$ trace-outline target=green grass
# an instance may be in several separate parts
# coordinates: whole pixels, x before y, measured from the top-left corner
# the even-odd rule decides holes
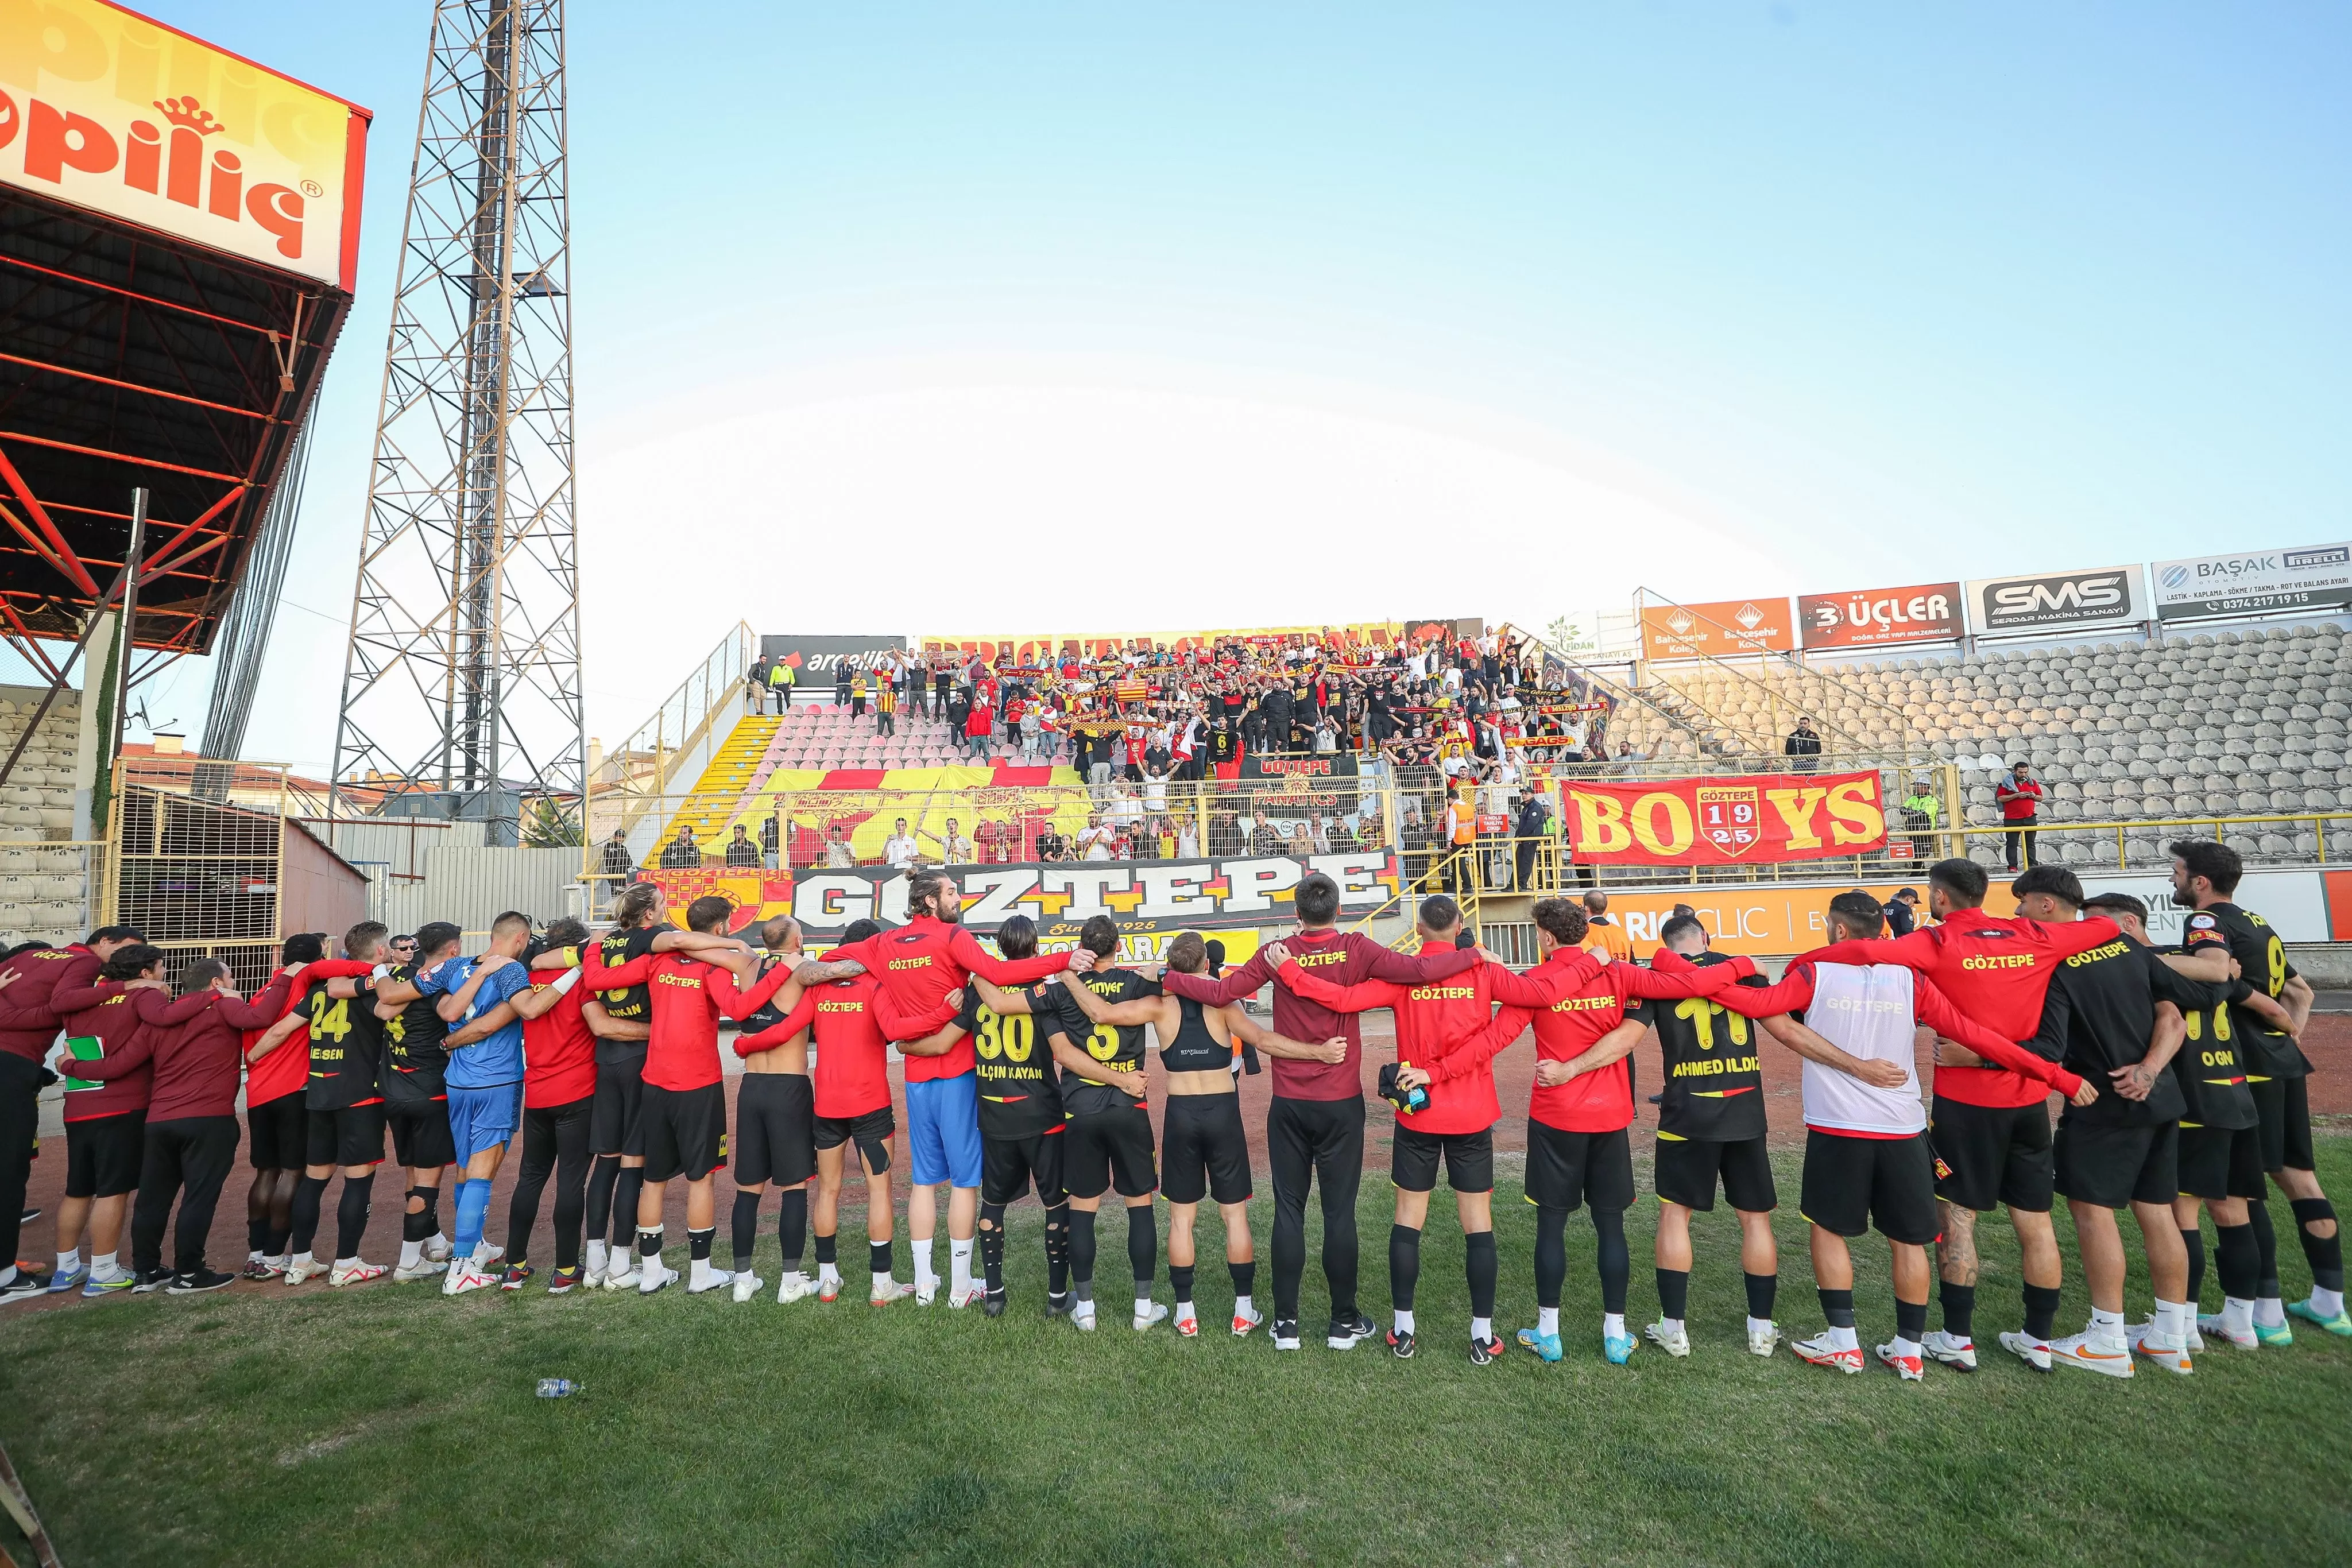
[[[2344,1466],[2352,1433],[2352,1343],[2302,1328],[2292,1349],[2208,1353],[2192,1378],[2035,1375],[1997,1351],[1972,1378],[1934,1369],[1920,1387],[1746,1355],[1734,1226],[1722,1211],[1697,1225],[1690,1360],[1674,1363],[1646,1343],[1627,1369],[1601,1362],[1589,1227],[1571,1223],[1566,1362],[1468,1365],[1461,1240],[1441,1194],[1423,1250],[1421,1357],[1400,1364],[1376,1347],[1283,1355],[1221,1332],[1230,1295],[1215,1237],[1203,1233],[1201,1340],[1125,1327],[1123,1224],[1108,1215],[1101,1250],[1105,1327],[1090,1338],[1039,1318],[1043,1271],[1034,1208],[1013,1234],[1014,1308],[1005,1318],[862,1305],[853,1244],[850,1296],[830,1307],[697,1298],[440,1296],[426,1286],[136,1300],[22,1317],[0,1326],[0,1433],[70,1563],[1233,1563],[1923,1562],[2344,1562],[2352,1559]],[[1504,1334],[1532,1321],[1531,1209],[1499,1201]],[[2018,1321],[2016,1249],[2005,1222],[1985,1225],[1979,1342]],[[1781,1209],[1783,1326],[1820,1326],[1793,1203]],[[1389,1186],[1369,1174],[1361,1212],[1366,1307],[1383,1316]],[[1864,1343],[1892,1331],[1884,1247],[1856,1248]],[[1634,1211],[1634,1321],[1652,1316],[1647,1200]],[[2322,1140],[2322,1180],[2352,1193],[2352,1137]],[[2281,1202],[2276,1207],[2289,1296],[2309,1283]],[[2063,1209],[2070,1275],[2062,1331],[2086,1312]],[[532,1384],[550,1374],[585,1384],[574,1399],[538,1401]],[[1326,1309],[1309,1239],[1308,1324]],[[2133,1314],[2147,1302],[2135,1260]]]

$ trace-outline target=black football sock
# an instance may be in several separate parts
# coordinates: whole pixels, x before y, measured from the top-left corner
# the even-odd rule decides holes
[[[1421,1229],[1392,1223],[1389,1247],[1392,1307],[1401,1312],[1412,1312],[1420,1263]]]
[[[639,1227],[636,1231],[637,1249],[641,1259],[655,1260],[662,1250],[665,1244],[663,1228],[659,1227],[647,1228]]]
[[[1044,1241],[1049,1273],[1049,1296],[1057,1300],[1068,1294],[1070,1274],[1070,1207],[1066,1204],[1046,1209]]]
[[[1777,1274],[1759,1274],[1743,1273],[1747,1297],[1748,1315],[1763,1322],[1772,1319],[1777,1295]]]
[[[594,1156],[585,1191],[584,1223],[587,1239],[603,1242],[607,1236],[613,1211],[616,1182],[621,1170],[619,1155],[599,1155]]]
[[[2179,1232],[2186,1251],[2188,1262],[2185,1301],[2193,1308],[2200,1301],[2202,1285],[2207,1268],[2207,1253],[2202,1231],[2200,1228],[2182,1230]]]
[[[2226,1298],[2253,1301],[2259,1281],[2259,1247],[2251,1224],[2236,1226],[2217,1226],[2215,1244],[2215,1270]]]
[[[425,1195],[429,1189],[413,1186],[405,1193],[408,1199],[417,1200],[419,1207],[412,1211],[404,1205],[403,1222],[403,1242],[421,1242],[429,1239],[436,1228],[433,1217],[425,1204]]]
[[[614,1187],[614,1208],[611,1222],[614,1245],[625,1245],[626,1238],[638,1228],[637,1217],[645,1179],[642,1166],[621,1166]]]
[[[2283,1293],[2278,1270],[2276,1240],[2266,1199],[2250,1199],[2247,1203],[2249,1223],[2258,1251],[2258,1276],[2255,1288],[2255,1300],[2277,1298]]]
[[[357,1177],[344,1176],[338,1208],[338,1259],[356,1257],[367,1226],[374,1178],[372,1173]]]
[[[1002,1294],[1004,1289],[1003,1269],[1004,1250],[1003,1227],[1005,1213],[1005,1205],[982,1203],[979,1212],[979,1239],[986,1291],[992,1295]]]
[[[1170,1277],[1174,1298],[1179,1302],[1192,1301],[1196,1265],[1181,1266],[1171,1264]]]
[[[1245,1262],[1229,1262],[1228,1267],[1237,1298],[1254,1295],[1256,1263],[1253,1260]]]
[[[1690,1274],[1688,1270],[1661,1269],[1656,1270],[1656,1287],[1661,1304],[1661,1316],[1666,1320],[1679,1322],[1685,1318]]]
[[[753,1259],[761,1197],[761,1193],[739,1191],[735,1196],[731,1219],[731,1242],[734,1270],[738,1272],[750,1271]]]
[[[428,1239],[440,1230],[440,1224],[437,1209],[442,1189],[437,1186],[420,1188],[424,1206],[422,1213],[426,1227],[423,1237]]]
[[[1922,1339],[1926,1331],[1927,1305],[1926,1301],[1906,1302],[1898,1299],[1896,1302],[1896,1337],[1916,1343]]]
[[[1557,1207],[1539,1207],[1534,1260],[1538,1307],[1558,1310],[1567,1270],[1564,1228],[1570,1210]]]
[[[1490,1230],[1465,1235],[1465,1272],[1474,1319],[1489,1319],[1493,1316],[1497,1288],[1499,1266],[1495,1238]]]
[[[1851,1289],[1834,1290],[1821,1288],[1817,1291],[1825,1320],[1832,1328],[1853,1329],[1855,1325],[1853,1304],[1853,1293]]]
[[[892,1273],[893,1266],[892,1241],[874,1241],[869,1239],[869,1270],[874,1275],[887,1276]]]
[[[2334,1222],[2336,1217],[2330,1201],[2323,1197],[2315,1199],[2293,1199],[2290,1205],[2297,1223],[2299,1236],[2315,1287],[2341,1292],[2344,1286],[2340,1226],[2324,1239],[2313,1234],[2313,1225]]]
[[[247,1203],[249,1251],[266,1256],[275,1256],[268,1248],[272,1235],[269,1221],[269,1176],[268,1173],[256,1173],[249,1186]]]
[[[1138,1300],[1150,1296],[1156,1273],[1158,1242],[1155,1210],[1150,1205],[1129,1207],[1127,1211],[1129,1226],[1128,1249]]]
[[[2051,1337],[2061,1296],[2060,1289],[2038,1287],[2028,1284],[2022,1287],[2024,1309],[2024,1333],[2032,1339],[2045,1341]]]
[[[1096,1228],[1097,1215],[1095,1211],[1079,1211],[1073,1207],[1069,1212],[1070,1234],[1068,1249],[1073,1288],[1079,1301],[1091,1302],[1093,1299],[1093,1281],[1097,1250]]]
[[[328,1185],[328,1178],[313,1178],[305,1175],[299,1180],[295,1189],[292,1205],[290,1242],[292,1252],[304,1253],[311,1250],[320,1221],[324,1192]]]
[[[1623,1229],[1623,1209],[1594,1209],[1591,1212],[1598,1237],[1598,1268],[1601,1284],[1604,1312],[1613,1314],[1624,1313],[1630,1278],[1630,1253]]]
[[[814,1238],[814,1260],[821,1267],[837,1264],[837,1233],[816,1233]]]
[[[689,1259],[694,1261],[709,1261],[715,1239],[716,1226],[698,1229],[689,1228]]]
[[[1972,1341],[1972,1322],[1976,1287],[1939,1281],[1939,1299],[1942,1310],[1943,1330],[1949,1336],[1963,1341]]]
[[[787,1272],[800,1272],[807,1243],[808,1216],[808,1195],[805,1187],[796,1186],[780,1191],[779,1237],[782,1269]]]

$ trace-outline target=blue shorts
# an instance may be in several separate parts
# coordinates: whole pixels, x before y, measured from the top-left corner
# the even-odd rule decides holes
[[[949,1078],[906,1083],[911,1180],[917,1186],[934,1186],[943,1181],[959,1187],[977,1187],[982,1184],[982,1145],[977,1119],[977,1078],[973,1071]]]
[[[519,1124],[523,1085],[517,1082],[484,1088],[462,1088],[453,1084],[446,1086],[448,1120],[455,1148],[455,1163],[463,1167],[479,1152],[509,1142]]]

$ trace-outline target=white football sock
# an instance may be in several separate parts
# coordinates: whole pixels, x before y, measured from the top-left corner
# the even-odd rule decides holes
[[[117,1252],[110,1251],[105,1254],[93,1254],[91,1260],[91,1276],[94,1281],[102,1281],[111,1279],[120,1271]],[[2280,1321],[2284,1321],[2282,1307]]]
[[[894,1275],[888,1271],[871,1272],[872,1287],[872,1294],[878,1296],[888,1292],[895,1287]]]
[[[2186,1322],[2193,1309],[2184,1304],[2156,1300],[2150,1324],[2152,1333],[2169,1341],[2184,1337]]]
[[[334,1260],[335,1268],[347,1268],[356,1265],[360,1260],[355,1255],[349,1258],[339,1258]]]
[[[422,1260],[423,1242],[404,1240],[402,1244],[398,1266],[404,1269],[416,1266]]]
[[[1189,1300],[1181,1299],[1174,1304],[1173,1316],[1180,1321],[1197,1316],[1193,1302]],[[1147,1312],[1149,1309],[1148,1304],[1141,1309]]]
[[[1622,1313],[1604,1313],[1603,1325],[1604,1336],[1624,1337],[1626,1333],[1624,1319]]]
[[[259,1249],[249,1249],[248,1254],[248,1263],[263,1261],[264,1255]]]
[[[971,1263],[974,1247],[973,1239],[950,1239],[950,1289],[959,1293],[968,1291],[972,1282]]]
[[[2283,1300],[2276,1297],[2258,1298],[2253,1306],[2252,1322],[2260,1327],[2275,1328],[2284,1325],[2285,1321]]]
[[[2103,1341],[2122,1338],[2124,1332],[2124,1314],[2119,1312],[2105,1312],[2095,1307],[2090,1313],[2089,1333]]]
[[[1397,1332],[1409,1333],[1415,1331],[1414,1312],[1408,1309],[1395,1309],[1394,1313],[1394,1326]]]
[[[1897,1357],[1917,1358],[1923,1354],[1922,1346],[1918,1342],[1904,1338],[1897,1334],[1891,1343],[1891,1349]]]
[[[1474,1340],[1481,1344],[1493,1340],[1492,1322],[1490,1318],[1473,1316],[1471,1326],[1471,1333]]]
[[[1853,1326],[1841,1326],[1832,1325],[1827,1331],[1827,1335],[1833,1348],[1843,1350],[1858,1349],[1857,1330]]]
[[[1137,1296],[1135,1303],[1135,1315],[1139,1318],[1150,1316],[1155,1304],[1151,1297],[1147,1294]]]
[[[1760,1319],[1751,1315],[1746,1318],[1746,1326],[1750,1333],[1770,1331],[1775,1325],[1773,1321],[1769,1319]]]
[[[1251,1294],[1242,1294],[1237,1296],[1234,1308],[1235,1316],[1244,1318],[1253,1315],[1255,1310]]]
[[[2342,1291],[2314,1285],[2307,1304],[2315,1314],[2324,1319],[2332,1319],[2344,1311],[2344,1295]]]
[[[57,1257],[57,1270],[60,1273],[69,1273],[80,1267],[80,1254],[79,1247],[71,1250],[58,1252]]]
[[[720,1271],[715,1270],[709,1259],[691,1260],[691,1283],[698,1286],[709,1283]]]
[[[820,1283],[839,1283],[843,1280],[835,1262],[826,1262],[819,1265],[818,1280]]]
[[[586,1271],[590,1274],[600,1274],[605,1271],[608,1260],[608,1243],[602,1239],[586,1242]]]
[[[299,1265],[307,1268],[314,1262],[313,1255],[309,1249],[301,1252],[289,1255],[287,1260],[289,1266]]]
[[[1661,1318],[1660,1326],[1663,1333],[1670,1338],[1675,1334],[1685,1331],[1685,1320]]]
[[[2255,1307],[2251,1300],[2226,1297],[2221,1315],[2224,1331],[2242,1335],[2252,1332]]]
[[[1559,1329],[1559,1307],[1539,1307],[1538,1331],[1541,1335],[1557,1337]]]
[[[939,1282],[933,1260],[933,1238],[929,1238],[910,1239],[910,1251],[913,1261],[913,1278],[919,1289],[935,1290]]]

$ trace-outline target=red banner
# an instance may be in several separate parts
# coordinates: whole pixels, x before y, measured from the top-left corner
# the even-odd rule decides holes
[[[1561,786],[1564,827],[1572,857],[1579,862],[1706,866],[1847,856],[1883,849],[1888,841],[1878,773],[1867,771],[1652,780],[1618,784],[1565,780]]]
[[[1842,594],[1803,594],[1799,601],[1802,642],[1806,650],[1958,640],[1964,632],[1961,585],[1957,582],[1867,590]]]

